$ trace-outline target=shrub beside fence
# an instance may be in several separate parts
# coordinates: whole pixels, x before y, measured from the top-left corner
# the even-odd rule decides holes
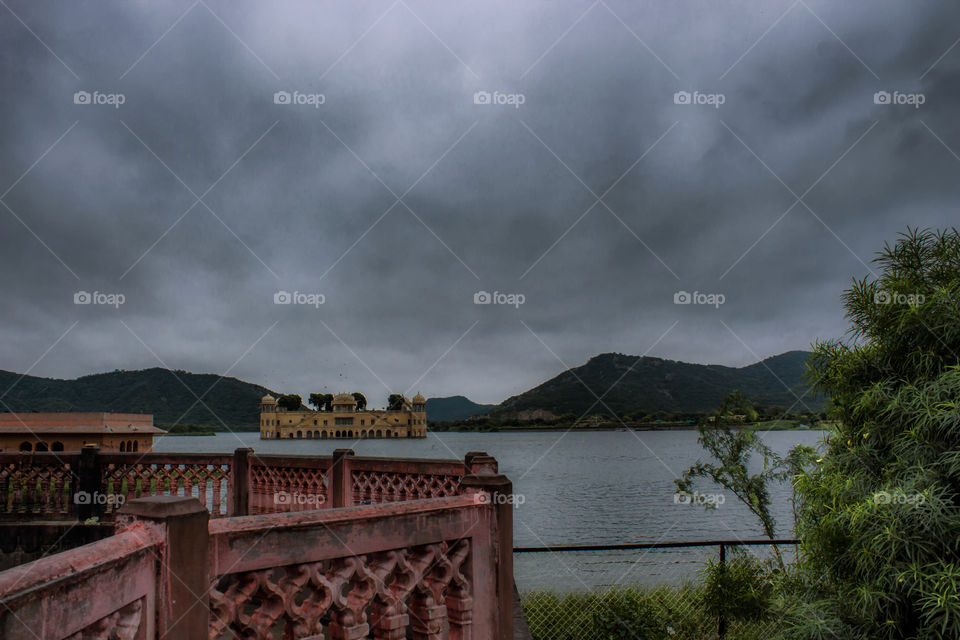
[[[714,637],[729,640],[767,640],[776,636],[777,621],[764,602],[744,599],[756,596],[757,589],[743,589],[743,568],[750,570],[771,564],[773,556],[770,540],[717,540],[689,542],[516,548],[515,574],[523,608],[534,640],[706,640]],[[795,547],[796,540],[777,540],[778,547]],[[757,580],[763,588],[765,577],[751,574],[745,578]],[[795,554],[785,553],[785,559],[791,560]]]

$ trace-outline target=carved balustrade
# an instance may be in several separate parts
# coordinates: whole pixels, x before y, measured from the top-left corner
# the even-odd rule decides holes
[[[340,508],[211,519],[207,508],[195,496],[159,495],[132,499],[116,513],[116,535],[0,573],[0,638],[15,640],[156,640],[163,638],[222,640],[512,640],[512,484],[495,473],[495,466],[461,465],[480,472],[463,476],[455,495]],[[410,460],[392,471],[430,476],[450,461]],[[349,453],[338,452],[332,466],[350,470]],[[358,467],[382,463],[365,460]],[[338,489],[351,486],[341,478]]]
[[[497,471],[496,460],[482,452],[469,452],[464,461],[452,460],[403,459],[355,456],[351,450],[338,450],[331,456],[254,454],[252,449],[238,449],[232,454],[177,453],[102,453],[91,447],[79,453],[0,453],[0,520],[88,520],[112,521],[123,502],[152,495],[196,497],[215,518],[238,515],[316,510],[334,507],[407,501],[456,495],[462,478],[469,473]]]

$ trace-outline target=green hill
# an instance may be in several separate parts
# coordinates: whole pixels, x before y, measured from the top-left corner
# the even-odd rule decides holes
[[[601,397],[613,385],[603,401],[620,416],[639,412],[710,412],[718,407],[724,395],[737,388],[752,400],[767,406],[778,405],[796,412],[820,410],[824,402],[807,394],[801,378],[808,352],[792,351],[743,368],[696,364],[619,354],[602,354],[524,393],[512,397],[497,406],[477,404],[462,396],[427,399],[427,414],[430,421],[456,421],[483,414],[506,418],[522,412],[546,412],[558,415],[608,412],[595,398],[584,384]],[[278,397],[278,392],[234,378],[156,368],[137,371],[115,371],[68,380],[33,377],[0,370],[0,392],[10,389],[1,399],[13,411],[107,411],[152,413],[156,424],[168,426],[175,424],[200,425],[216,430],[257,430],[259,398],[268,393]]]
[[[198,374],[155,368],[139,371],[119,371],[85,376],[72,380],[65,380],[25,376],[17,382],[19,374],[0,370],[0,390],[11,389],[2,400],[12,411],[93,411],[153,413],[155,423],[168,426],[175,423],[205,425],[215,429],[256,430],[259,424],[258,408],[261,397],[267,393],[275,393],[263,387],[236,379],[212,374]]]
[[[791,351],[742,368],[687,363],[651,357],[642,357],[611,353],[595,356],[585,364],[567,371],[522,394],[509,398],[492,411],[491,415],[505,417],[527,411],[545,410],[557,415],[614,412],[621,416],[638,412],[710,412],[718,408],[724,396],[734,390],[739,390],[751,400],[766,406],[778,405],[793,412],[820,411],[824,399],[804,395],[807,389],[801,378],[809,351]],[[609,409],[597,402],[594,394],[601,397]]]
[[[453,421],[464,420],[473,416],[486,414],[497,405],[476,404],[464,396],[458,396],[435,398],[429,398],[426,403],[427,416],[430,421]]]

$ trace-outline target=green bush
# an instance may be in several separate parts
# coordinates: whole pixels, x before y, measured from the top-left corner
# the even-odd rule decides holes
[[[832,417],[838,420],[829,435],[827,449],[814,470],[796,478],[801,507],[797,526],[807,587],[803,601],[795,605],[789,623],[793,637],[807,639],[831,638],[909,640],[960,638],[960,369],[960,232],[911,231],[879,254],[880,277],[857,281],[845,292],[844,303],[851,326],[849,340],[818,343],[811,359],[811,379],[833,398]]]
[[[728,621],[758,621],[769,617],[774,598],[774,576],[775,568],[772,563],[762,561],[738,549],[734,549],[730,557],[722,564],[717,560],[710,558],[704,571],[704,585],[702,598],[705,609],[714,619],[724,615]]]

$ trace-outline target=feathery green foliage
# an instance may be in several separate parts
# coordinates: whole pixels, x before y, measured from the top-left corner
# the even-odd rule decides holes
[[[803,602],[794,607],[790,628],[796,638],[915,639],[960,638],[960,331],[960,233],[953,229],[941,232],[909,230],[893,245],[886,245],[876,260],[882,270],[877,278],[858,280],[844,293],[844,306],[852,327],[846,340],[817,343],[810,362],[810,379],[817,389],[832,396],[833,416],[839,421],[829,436],[827,450],[813,470],[797,477],[796,486],[801,499],[798,533],[802,541],[801,561],[808,585]]]

